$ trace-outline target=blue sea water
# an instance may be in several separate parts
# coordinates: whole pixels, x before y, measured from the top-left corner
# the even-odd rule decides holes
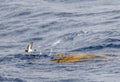
[[[120,80],[120,22],[120,0],[0,0],[0,82],[119,82]],[[51,57],[59,53],[75,54],[82,54],[91,53],[105,56],[109,59],[108,62],[102,61],[95,61],[71,63],[56,63],[51,61]],[[37,49],[38,53],[35,53],[27,55],[24,51],[30,42],[34,42],[34,49]]]

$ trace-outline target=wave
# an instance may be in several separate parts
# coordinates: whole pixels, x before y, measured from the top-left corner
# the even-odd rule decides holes
[[[12,78],[4,77],[0,76],[0,81],[3,82],[28,82],[26,81],[25,81],[19,78]]]
[[[84,51],[88,51],[99,50],[107,48],[114,48],[119,49],[120,48],[120,44],[104,44],[102,45],[92,46],[81,48],[79,48],[69,51],[72,52]]]
[[[80,3],[85,2],[92,2],[97,0],[90,0],[92,1],[86,0],[45,0],[43,1],[52,2],[58,2],[71,3],[75,3],[82,2]]]
[[[49,56],[45,54],[39,55],[41,54],[33,53],[29,53],[27,54],[18,54],[14,55],[14,57],[22,60],[31,59],[35,59],[48,58]]]
[[[28,38],[21,41],[22,42],[29,42],[36,41],[40,41],[44,39],[41,37],[34,37],[32,38]]]
[[[14,57],[8,56],[4,57],[1,57],[0,59],[0,63],[7,62],[7,61],[11,62],[13,58]]]
[[[104,41],[106,42],[120,42],[120,39],[109,38]]]
[[[56,38],[61,38],[65,41],[73,40],[76,36],[78,36],[79,33],[75,32],[71,32],[73,33],[67,33],[62,35]],[[83,33],[82,30],[81,33]]]
[[[19,60],[25,60],[32,59],[30,60],[35,59],[40,59],[47,58],[51,58],[51,57],[45,54],[41,54],[41,55],[37,53],[29,53],[27,54],[17,54],[13,55],[15,54],[8,55],[4,57],[0,57],[0,64],[4,63],[13,62]],[[15,61],[15,59],[16,59],[16,60]]]

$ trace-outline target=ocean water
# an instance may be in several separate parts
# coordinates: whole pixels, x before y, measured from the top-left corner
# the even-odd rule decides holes
[[[120,78],[120,20],[120,0],[0,0],[0,82],[119,82]],[[77,54],[82,54],[91,53],[105,56],[109,59],[108,62],[102,61],[91,61],[87,62],[67,63],[56,63],[50,60],[54,56],[59,53],[64,53],[76,55]],[[33,49],[37,49],[38,53],[34,53],[26,55],[24,51],[30,42],[34,42]]]

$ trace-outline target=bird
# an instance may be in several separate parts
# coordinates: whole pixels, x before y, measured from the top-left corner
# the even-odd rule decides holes
[[[37,51],[32,49],[33,45],[33,42],[30,42],[29,45],[28,45],[26,50],[24,51],[26,52],[30,52]]]

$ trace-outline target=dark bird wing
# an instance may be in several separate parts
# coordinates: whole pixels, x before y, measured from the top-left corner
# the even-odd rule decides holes
[[[27,50],[32,49],[33,43],[32,41],[27,47]]]

